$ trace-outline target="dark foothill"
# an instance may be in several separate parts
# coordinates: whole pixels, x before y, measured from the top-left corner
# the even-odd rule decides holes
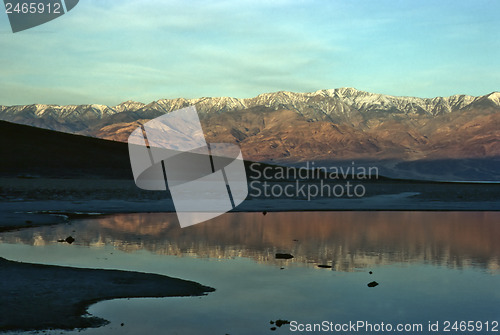
[[[319,264],[318,266],[317,264],[317,267],[322,268],[332,268],[332,266],[328,265]]]
[[[380,285],[375,281],[373,281],[369,283],[366,285],[369,287],[374,287]]]
[[[278,259],[290,259],[294,258],[294,256],[290,254],[286,253],[276,253],[275,258]]]

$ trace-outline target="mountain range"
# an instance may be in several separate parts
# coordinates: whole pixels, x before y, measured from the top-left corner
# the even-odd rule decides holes
[[[353,160],[399,162],[425,162],[455,159],[493,159],[495,165],[500,155],[500,92],[495,92],[479,97],[464,95],[431,98],[397,97],[360,91],[353,88],[338,88],[307,93],[279,92],[262,94],[253,98],[241,99],[228,97],[188,99],[162,99],[146,104],[128,101],[113,107],[95,104],[62,106],[37,104],[21,106],[0,106],[0,119],[6,121],[66,132],[118,141],[126,141],[130,133],[141,123],[174,110],[193,105],[197,108],[208,142],[231,142],[240,144],[245,160],[275,162],[294,164],[307,161],[346,161]]]

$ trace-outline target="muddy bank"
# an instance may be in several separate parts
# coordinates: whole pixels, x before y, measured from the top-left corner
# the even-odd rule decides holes
[[[74,268],[15,262],[0,257],[0,277],[2,281],[0,288],[0,330],[19,330],[68,329],[92,327],[97,327],[106,324],[105,320],[85,314],[88,306],[99,301],[118,298],[186,296],[199,296],[215,290],[194,282],[169,277],[161,275],[126,271]]]

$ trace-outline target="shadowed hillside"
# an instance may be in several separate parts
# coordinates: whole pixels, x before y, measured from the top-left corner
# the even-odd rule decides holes
[[[127,144],[83,136],[64,133],[0,121],[0,128],[2,135],[2,141],[1,152],[2,162],[0,170],[0,176],[43,176],[59,178],[72,177],[98,177],[128,179],[132,179],[132,175],[129,161]]]

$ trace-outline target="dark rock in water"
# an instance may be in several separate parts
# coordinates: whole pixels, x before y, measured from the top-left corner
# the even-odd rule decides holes
[[[284,267],[280,267],[280,270],[284,270]]]
[[[317,267],[322,268],[332,268],[332,266],[328,265],[319,264],[318,266],[317,264]]]
[[[283,325],[288,324],[290,324],[290,321],[286,320],[279,319],[275,321],[271,320],[270,323],[272,325],[276,325],[270,328],[271,331],[275,331],[275,330]]]
[[[374,287],[380,285],[375,281],[373,281],[369,283],[366,285],[369,287]]]
[[[277,319],[275,323],[277,327],[281,327],[281,326],[286,324],[290,324],[290,321],[286,320]]]
[[[290,254],[286,253],[276,253],[275,258],[278,259],[290,259],[294,258],[294,256]]]
[[[267,211],[263,211],[262,214],[265,216],[267,213]]]
[[[124,323],[121,323],[122,328],[124,325]]]
[[[56,241],[58,242],[62,242],[60,243],[68,242],[66,243],[71,244],[76,240],[71,236],[69,236],[65,239],[60,239]]]
[[[369,274],[373,274],[373,272],[371,271],[369,271]]]

